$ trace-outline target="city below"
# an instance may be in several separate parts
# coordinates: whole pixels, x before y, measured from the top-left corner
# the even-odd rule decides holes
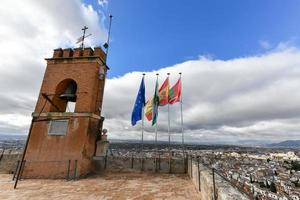
[[[108,151],[106,155],[118,157],[137,157],[143,154],[145,157],[153,157],[158,154],[161,157],[168,156],[170,151],[173,157],[182,157],[183,152],[187,155],[196,160],[204,166],[213,169],[225,180],[241,192],[245,194],[251,199],[256,199],[263,200],[267,199],[282,200],[300,200],[300,150],[299,141],[287,141],[276,144],[268,145],[264,147],[253,147],[254,144],[248,146],[244,144],[240,145],[223,145],[185,144],[183,149],[182,144],[171,144],[170,148],[166,142],[158,142],[157,145],[148,141],[143,144],[143,150],[140,142],[136,141],[111,140]],[[26,136],[1,135],[0,140],[0,146],[1,152],[6,154],[21,153],[26,140]]]

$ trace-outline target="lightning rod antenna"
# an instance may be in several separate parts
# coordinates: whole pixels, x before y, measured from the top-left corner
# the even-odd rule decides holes
[[[110,38],[111,30],[112,20],[113,16],[111,15],[109,15],[109,28],[108,33],[107,42],[103,45],[106,50],[106,60],[107,60],[109,49]]]

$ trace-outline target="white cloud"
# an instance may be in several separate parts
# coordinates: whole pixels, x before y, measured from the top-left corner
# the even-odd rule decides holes
[[[261,40],[260,39],[259,44],[263,49],[270,49],[272,47],[270,42],[266,40]]]
[[[156,72],[160,74],[160,83],[162,83],[167,73],[171,72],[171,81],[173,85],[178,77],[178,72],[183,72],[184,124],[188,141],[215,141],[219,142],[226,141],[233,141],[245,139],[264,139],[268,140],[299,139],[300,135],[297,130],[300,130],[300,95],[297,91],[300,86],[300,51],[295,48],[285,48],[256,56],[227,60],[211,60],[205,57],[189,61],[155,71],[146,73],[146,91],[148,98],[153,92]],[[140,137],[140,124],[135,127],[130,127],[130,115],[141,77],[142,72],[132,72],[120,77],[107,80],[103,114],[107,117],[104,125],[108,128],[111,138],[129,138]],[[179,104],[171,105],[171,121],[172,139],[180,142],[180,113]],[[167,139],[167,116],[166,107],[161,107],[159,115],[159,130],[160,138]],[[146,122],[146,134],[148,139],[153,139],[154,128]]]
[[[98,4],[102,7],[106,7],[108,4],[108,0],[98,0]]]
[[[60,47],[65,47],[74,46],[77,38],[82,34],[81,28],[85,25],[89,27],[88,32],[94,34],[86,40],[86,44],[93,46],[103,44],[107,34],[102,22],[102,16],[92,6],[83,4],[80,0],[53,0],[49,1],[41,0],[28,0],[24,1],[12,0],[3,0],[0,6],[0,44],[2,48],[0,50],[0,72],[1,76],[0,81],[0,132],[3,133],[13,132],[18,133],[27,131],[27,127],[30,120],[30,115],[34,108],[35,103],[40,87],[46,63],[45,64],[44,57],[51,57],[53,49]],[[13,113],[15,120],[11,118]]]
[[[207,142],[212,141],[232,141],[244,139],[264,139],[269,140],[300,139],[300,95],[298,91],[300,87],[300,50],[292,47],[290,43],[280,43],[277,48],[262,55],[226,60],[214,60],[208,56],[188,61],[147,73],[146,78],[147,98],[154,92],[155,72],[160,74],[160,83],[162,83],[167,73],[171,73],[171,84],[175,83],[178,77],[178,72],[183,72],[184,118],[184,126],[187,141]],[[83,4],[80,0],[53,0],[49,1],[29,0],[25,1],[5,0],[0,4],[0,43],[1,47],[0,52],[0,133],[26,133],[30,122],[30,115],[34,108],[46,64],[42,58],[50,57],[53,48],[73,46],[77,39],[81,34],[81,27],[87,25],[92,36],[87,41],[87,45],[100,45],[106,39],[106,31],[102,24],[104,18],[102,12],[95,10],[92,6]],[[140,81],[142,72],[131,72],[122,76],[107,80],[105,91],[104,110],[103,114],[106,118],[104,127],[108,129],[110,138],[123,139],[139,139],[141,134],[139,123],[136,127],[130,127],[130,115]],[[171,120],[172,140],[180,141],[180,114],[179,103],[171,106]],[[167,107],[161,107],[159,115],[159,139],[167,140]],[[154,129],[147,121],[145,129],[145,139],[152,140],[154,136]]]

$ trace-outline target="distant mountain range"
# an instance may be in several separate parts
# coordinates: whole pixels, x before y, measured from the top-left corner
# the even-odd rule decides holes
[[[0,134],[0,141],[7,140],[7,141],[12,140],[26,140],[27,136],[28,135],[24,135],[8,134]]]
[[[236,145],[244,146],[257,147],[264,147],[270,144],[270,141],[260,140],[239,140],[240,141],[236,142]]]
[[[277,143],[273,143],[266,146],[270,147],[285,148],[300,148],[300,140],[288,140],[281,142]]]
[[[300,148],[300,140],[288,140],[276,143],[268,141],[262,140],[239,140],[241,141],[233,142],[222,142],[224,143],[218,142],[203,142],[199,143],[195,142],[191,143],[187,142],[186,144],[190,144],[213,145],[232,145],[236,146],[253,147],[257,147],[278,148]],[[27,137],[27,135],[0,134],[0,141],[25,141]],[[109,139],[110,142],[115,143],[126,143],[128,144],[139,143],[142,141],[138,140],[127,140]],[[158,141],[158,144],[166,144],[169,142],[165,141]],[[154,141],[144,141],[145,144],[150,144],[154,143]],[[179,142],[172,142],[172,144],[182,144]]]
[[[222,143],[205,142],[199,143],[188,143],[188,142],[185,144],[196,145],[231,145],[235,146],[252,147],[258,147],[277,148],[300,148],[300,140],[288,140],[276,143],[273,143],[269,141],[261,140],[240,140],[240,141],[229,143],[224,142]],[[134,143],[139,143],[142,141],[138,140],[121,140],[111,139],[113,140],[109,140],[113,143],[129,143],[127,144]],[[158,144],[167,144],[167,142],[165,141],[158,141]],[[153,141],[144,141],[144,143],[149,144],[151,144],[155,142]],[[180,144],[180,142],[172,142],[172,144]]]

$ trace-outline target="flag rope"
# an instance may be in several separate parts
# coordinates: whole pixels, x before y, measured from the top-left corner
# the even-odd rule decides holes
[[[183,103],[182,98],[183,100],[182,95],[183,95],[182,90],[182,82],[181,77],[182,73],[181,72],[179,73],[180,77],[180,92],[181,90],[180,97],[180,102],[181,118],[181,125],[182,141],[182,145],[183,157],[185,153],[184,137],[184,133],[183,120],[183,110],[182,106],[183,108]]]
[[[144,118],[145,110],[144,112],[145,106],[145,104],[142,109],[142,129],[141,144],[142,142],[141,147],[141,153],[143,157],[144,155],[144,149],[143,151],[144,147]],[[145,77],[145,73],[143,73],[143,79]]]
[[[171,150],[171,145],[170,147],[171,143],[170,128],[170,108],[169,104],[170,106],[169,101],[167,105],[168,115],[168,130],[167,128],[168,132],[168,149],[169,153],[168,151],[169,157],[169,168],[170,166],[171,162],[170,164]],[[169,88],[168,90],[168,102],[169,100]],[[168,77],[168,81],[169,79],[169,77],[170,73],[167,73]]]
[[[156,97],[155,95],[154,98],[154,105],[153,105],[156,110],[156,113],[152,113],[156,115],[155,117],[154,115],[152,116],[153,118],[156,117],[155,126],[155,172],[157,169],[157,161],[158,147],[157,143],[158,131],[158,104],[160,102],[157,102]],[[155,94],[156,96],[158,91],[156,90],[158,89],[157,86],[157,84],[155,88],[156,92],[155,90]],[[156,84],[158,83],[158,78],[159,74],[157,72],[156,77],[157,75]]]

